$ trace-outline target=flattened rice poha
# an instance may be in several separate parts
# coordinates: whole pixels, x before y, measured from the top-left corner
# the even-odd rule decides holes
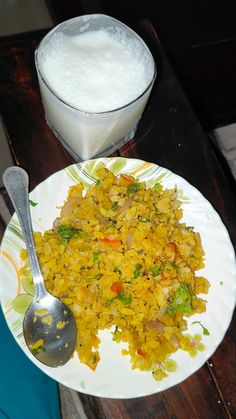
[[[199,337],[195,335],[195,340],[185,333],[187,326],[186,317],[206,311],[206,302],[197,294],[207,294],[209,286],[208,280],[194,273],[204,266],[204,254],[199,234],[192,228],[181,222],[182,212],[176,189],[164,189],[159,182],[152,188],[147,188],[145,184],[128,175],[116,176],[105,168],[100,168],[96,174],[98,180],[85,193],[82,183],[70,187],[67,198],[61,210],[59,218],[54,221],[53,228],[42,234],[36,231],[35,240],[40,263],[48,291],[63,300],[71,309],[76,319],[78,334],[76,350],[81,361],[95,371],[100,359],[98,330],[111,329],[114,341],[127,343],[127,350],[123,350],[121,354],[130,356],[132,367],[152,372],[157,381],[168,374],[161,366],[166,363],[170,355],[180,349],[195,355],[196,349],[203,350],[203,345],[199,343]],[[21,275],[29,275],[29,267],[26,250],[21,250],[21,258],[26,261],[21,271]],[[174,365],[169,365],[169,370],[174,369]]]

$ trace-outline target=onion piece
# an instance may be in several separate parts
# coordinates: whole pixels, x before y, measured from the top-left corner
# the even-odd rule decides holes
[[[131,248],[131,244],[134,238],[133,234],[130,232],[127,234],[126,242],[127,250],[130,250]]]
[[[166,307],[162,307],[164,306],[160,307],[160,308],[156,316],[155,317],[155,321],[156,319],[160,320],[162,318],[166,311]]]
[[[60,224],[60,218],[58,217],[54,220],[53,225],[53,231],[56,233],[58,233],[58,228]]]
[[[154,320],[149,320],[151,321],[147,321],[145,325],[146,327],[146,328],[150,329],[154,329],[161,333],[162,333],[165,326],[164,325],[162,322]]]
[[[172,335],[170,339],[171,344],[176,348],[179,348],[180,346],[180,344],[178,338],[177,339],[176,335]]]
[[[105,225],[105,226],[109,224],[109,222],[107,218],[105,217],[100,213],[99,212],[96,216],[96,217],[101,224]]]
[[[128,208],[129,208],[132,202],[136,196],[137,195],[132,195],[132,196],[128,198],[125,202],[119,209],[117,212],[117,216],[118,215],[122,213]]]

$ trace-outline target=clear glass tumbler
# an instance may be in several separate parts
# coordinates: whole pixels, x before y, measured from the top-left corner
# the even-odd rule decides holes
[[[53,29],[44,37],[35,53],[35,60],[41,95],[45,112],[46,121],[56,136],[73,157],[78,161],[100,156],[106,156],[119,148],[132,138],[133,138],[139,122],[149,97],[156,75],[156,67],[152,54],[142,39],[132,30],[124,24],[113,18],[105,15],[98,14],[81,16],[71,19],[60,24]],[[73,106],[66,101],[57,90],[57,92],[49,84],[47,80],[47,75],[43,73],[42,66],[42,61],[47,48],[53,48],[53,39],[55,39],[55,34],[63,34],[69,37],[75,36],[88,31],[100,30],[101,29],[107,30],[109,34],[121,37],[124,42],[132,42],[139,51],[146,63],[149,74],[149,81],[142,93],[132,101],[118,108],[102,112],[89,112],[81,110],[79,106]]]

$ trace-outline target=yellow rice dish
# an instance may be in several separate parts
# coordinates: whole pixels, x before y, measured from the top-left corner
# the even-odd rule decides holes
[[[182,212],[176,189],[166,190],[158,182],[152,189],[128,175],[116,176],[105,168],[100,168],[96,174],[98,180],[84,193],[82,184],[78,184],[70,188],[59,218],[55,220],[52,229],[43,233],[35,232],[35,239],[41,267],[49,292],[63,300],[71,309],[77,322],[78,334],[76,350],[81,361],[95,371],[100,359],[98,330],[111,329],[114,341],[127,343],[127,350],[123,350],[121,354],[130,356],[132,367],[147,371],[152,371],[154,378],[161,379],[164,374],[160,368],[170,355],[180,349],[191,352],[193,348],[191,339],[184,333],[187,328],[186,316],[206,311],[206,302],[197,295],[208,293],[209,282],[201,276],[196,276],[195,272],[204,266],[204,255],[199,234],[193,228],[181,223]],[[21,273],[25,275],[29,273],[26,250],[22,250],[21,256],[26,262]]]

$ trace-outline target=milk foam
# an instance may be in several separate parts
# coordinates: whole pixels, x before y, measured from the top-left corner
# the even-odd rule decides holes
[[[134,41],[123,36],[113,36],[105,30],[97,30],[83,33],[75,36],[68,36],[61,33],[54,34],[41,55],[41,61],[40,68],[43,76],[50,88],[65,102],[83,111],[92,112],[103,112],[119,108],[129,103],[142,94],[151,82],[154,70],[147,54],[136,45]]]

